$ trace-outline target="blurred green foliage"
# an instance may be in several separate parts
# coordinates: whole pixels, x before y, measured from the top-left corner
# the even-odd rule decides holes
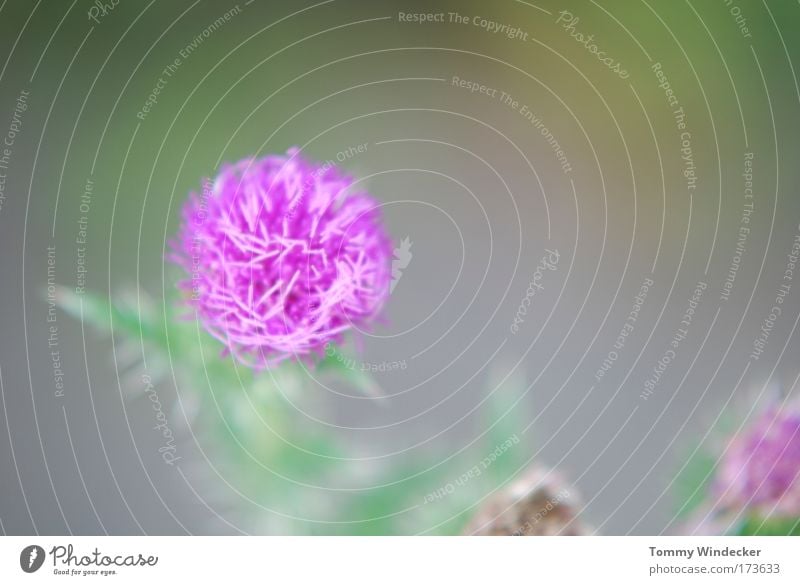
[[[445,498],[425,498],[460,478],[467,461],[479,461],[521,428],[513,400],[519,379],[498,382],[483,411],[486,434],[469,449],[455,458],[424,449],[391,464],[361,459],[359,446],[344,440],[330,426],[303,424],[295,402],[301,400],[310,375],[335,378],[340,383],[379,399],[381,389],[370,375],[346,366],[347,361],[334,356],[343,353],[343,347],[309,365],[291,361],[271,370],[258,372],[236,364],[230,357],[221,355],[222,344],[205,332],[194,318],[187,318],[176,292],[161,305],[142,293],[127,290],[112,301],[95,293],[75,294],[71,289],[59,288],[56,301],[65,312],[103,334],[112,336],[119,373],[142,371],[157,384],[173,377],[179,392],[180,407],[189,421],[192,436],[198,437],[215,462],[225,461],[219,472],[239,493],[257,496],[228,502],[239,525],[249,533],[365,535],[428,534],[458,534],[472,515],[482,494],[507,482],[525,464],[522,449],[512,449]],[[362,476],[368,468],[370,487],[326,491],[328,485],[341,483],[341,478]],[[324,521],[300,520],[322,514]],[[318,501],[330,494],[330,504]]]

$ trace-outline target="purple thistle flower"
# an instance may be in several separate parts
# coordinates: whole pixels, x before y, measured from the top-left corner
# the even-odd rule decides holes
[[[751,508],[762,514],[780,517],[791,517],[800,516],[800,409],[788,407],[780,408],[770,407],[744,433],[734,438],[721,464],[713,485],[713,491],[720,504],[734,508]]]
[[[190,275],[179,284],[206,330],[227,345],[227,351],[244,364],[257,368],[270,367],[291,356],[299,358],[321,355],[327,342],[340,342],[346,330],[364,327],[379,314],[388,296],[391,279],[392,246],[382,224],[378,202],[365,193],[349,193],[354,181],[329,162],[319,166],[301,158],[298,148],[291,148],[286,156],[274,155],[257,160],[249,158],[222,168],[213,183],[206,181],[202,194],[192,193],[183,209],[183,221],[170,258]]]

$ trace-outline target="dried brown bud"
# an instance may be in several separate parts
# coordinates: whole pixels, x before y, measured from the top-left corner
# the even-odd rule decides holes
[[[540,467],[532,467],[505,489],[492,496],[473,518],[465,529],[464,534],[483,536],[499,536],[585,535],[590,531],[576,519],[577,496],[574,489],[566,485],[556,473]]]

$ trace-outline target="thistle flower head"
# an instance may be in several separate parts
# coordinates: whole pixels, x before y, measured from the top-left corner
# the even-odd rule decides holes
[[[285,154],[245,160],[223,167],[213,182],[206,182],[202,193],[192,193],[184,206],[182,224],[170,258],[185,270],[189,277],[180,283],[204,328],[226,345],[228,351],[241,362],[256,368],[270,367],[291,356],[301,358],[322,352],[326,343],[339,341],[348,329],[365,327],[380,311],[388,295],[391,278],[392,245],[383,227],[377,202],[365,193],[350,193],[354,181],[329,162],[319,166],[303,159],[295,147]]]
[[[800,516],[800,409],[771,407],[765,410],[753,424],[741,434],[734,438],[721,464],[713,486],[713,492],[721,505],[737,508],[749,508],[762,514],[783,517]]]

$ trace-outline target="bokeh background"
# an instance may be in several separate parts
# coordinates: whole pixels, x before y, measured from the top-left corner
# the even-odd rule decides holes
[[[0,527],[7,534],[341,533],[348,524],[330,521],[343,495],[364,505],[348,519],[368,533],[437,533],[437,479],[426,489],[399,482],[389,498],[369,503],[382,484],[379,472],[423,460],[450,466],[453,481],[511,436],[516,460],[556,467],[581,495],[581,518],[600,534],[679,533],[680,472],[698,451],[715,453],[720,420],[746,420],[763,399],[792,395],[798,375],[800,272],[785,279],[799,228],[800,93],[795,66],[800,60],[800,5],[794,1],[422,2],[289,1],[181,2],[6,0],[0,4],[0,138],[5,139],[0,214],[0,375]],[[205,428],[223,411],[192,416],[198,394],[236,401],[242,389],[198,384],[173,373],[190,347],[153,356],[115,331],[48,305],[48,283],[158,310],[171,300],[178,273],[163,259],[186,196],[224,163],[296,146],[312,159],[337,161],[384,204],[384,218],[396,244],[408,237],[412,256],[387,306],[387,321],[348,350],[362,363],[403,362],[407,367],[374,372],[381,399],[366,398],[345,382],[322,383],[311,373],[300,388],[279,388],[262,403],[242,402],[241,420],[281,410],[283,425],[343,441],[353,449],[347,460],[333,459],[315,485],[294,479],[322,453],[297,460],[268,457],[269,445],[283,440],[270,424],[254,437],[267,458],[232,457]],[[501,479],[476,478],[450,496],[467,515],[521,471],[512,465]],[[165,464],[145,376],[150,376],[176,439],[176,464]],[[513,321],[547,249],[559,255],[516,328]],[[682,327],[686,332],[651,393],[645,386]],[[645,282],[653,281],[622,347],[615,346]],[[681,325],[699,282],[705,287],[688,327]],[[406,22],[405,14],[440,14],[441,22]],[[769,335],[760,355],[752,353],[767,318]],[[617,72],[599,60],[591,45],[621,66]],[[274,478],[266,485],[255,481],[266,463]],[[223,422],[233,436],[244,423],[234,417]],[[520,29],[512,36],[492,30],[503,25]],[[157,102],[142,110],[161,79]],[[392,517],[391,529],[368,521]],[[613,351],[613,365],[597,375]]]

